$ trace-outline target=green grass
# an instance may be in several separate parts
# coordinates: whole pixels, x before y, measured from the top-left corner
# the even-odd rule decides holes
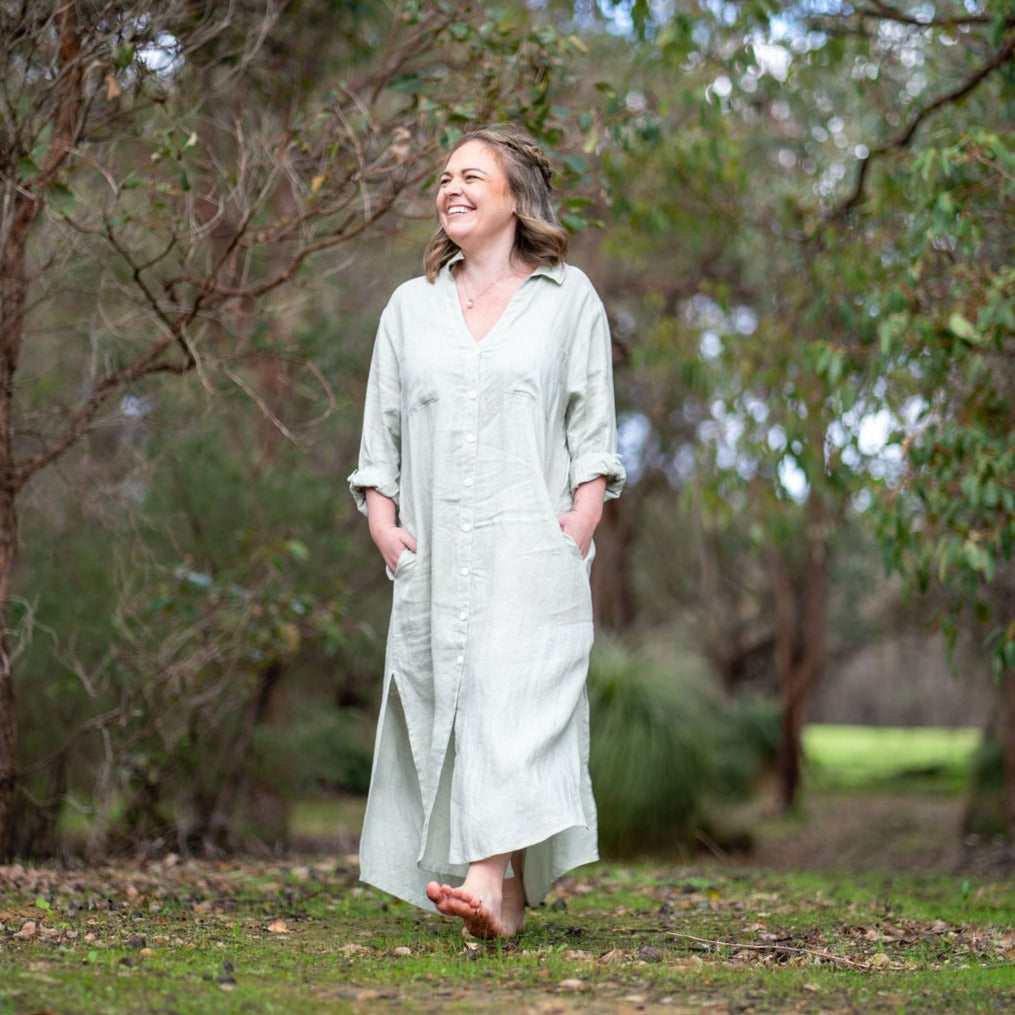
[[[829,1011],[963,1013],[1015,1010],[1015,882],[1002,877],[907,872],[897,826],[893,868],[872,873],[765,870],[717,862],[604,863],[575,872],[534,912],[519,940],[501,944],[464,943],[454,923],[399,902],[358,883],[355,857],[321,857],[290,862],[168,862],[75,869],[41,866],[0,866],[0,1015],[45,1011],[62,1013],[305,1013],[397,1010],[406,1012]],[[943,795],[961,785],[978,735],[972,731],[892,730],[813,726],[806,730],[809,805],[791,816],[758,821],[759,834],[784,843],[807,833],[823,841],[861,823],[871,800],[895,815],[906,810],[899,792],[933,801],[934,813],[953,808]],[[294,832],[311,840],[359,825],[361,800],[312,801],[294,808]],[[882,845],[883,830],[873,826],[867,832]]]
[[[972,756],[981,741],[982,733],[979,729],[923,727],[908,728],[813,724],[805,728],[803,737],[809,780],[821,787],[872,788],[890,788],[903,792],[919,787],[950,792],[960,791],[967,779]]]
[[[528,929],[516,943],[465,945],[453,924],[358,885],[352,865],[324,859],[298,866],[198,863],[66,872],[46,868],[0,869],[0,1013],[166,1011],[189,1013],[357,1011],[380,1006],[415,1011],[541,1010],[615,1011],[626,1006],[661,1011],[673,1003],[694,1010],[710,1006],[769,1011],[855,1008],[864,1011],[993,1012],[1015,1000],[1014,885],[998,881],[942,877],[828,879],[817,875],[768,874],[660,864],[602,865],[581,870],[530,916]]]

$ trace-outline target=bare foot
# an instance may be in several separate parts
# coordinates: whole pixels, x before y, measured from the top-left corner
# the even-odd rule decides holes
[[[514,877],[504,880],[502,891],[501,923],[507,932],[507,936],[512,936],[522,931],[525,926],[525,899],[523,883],[520,869],[516,867]]]
[[[463,921],[463,932],[484,939],[512,937],[524,928],[525,897],[521,876],[522,852],[519,851],[510,858],[514,863],[515,876],[506,880],[504,876],[510,854],[504,854],[471,863],[463,886],[455,888],[432,881],[426,887],[427,896],[442,914],[457,917]]]
[[[487,900],[470,889],[467,882],[462,887],[453,889],[448,901],[449,913],[463,920],[463,930],[478,938],[490,939],[510,936],[513,932],[502,922],[500,900]]]
[[[451,910],[448,907],[448,901],[453,890],[450,885],[441,885],[434,881],[430,881],[426,887],[426,892],[427,896],[434,904],[438,911],[446,915],[453,915]]]

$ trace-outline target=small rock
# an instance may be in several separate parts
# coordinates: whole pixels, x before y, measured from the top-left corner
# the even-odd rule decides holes
[[[588,986],[587,982],[580,979],[572,978],[559,981],[558,986],[561,989],[581,992],[587,990]]]
[[[147,945],[146,939],[143,935],[137,934],[131,934],[126,939],[125,943],[126,947],[133,949],[144,949]]]
[[[38,924],[34,921],[25,921],[19,932],[14,935],[16,938],[27,939],[34,937],[38,931]]]
[[[289,933],[289,929],[286,923],[280,919],[276,919],[267,926],[267,931],[274,934],[284,934]]]
[[[658,948],[651,946],[643,946],[638,948],[635,954],[637,958],[643,961],[653,963],[660,962],[663,957],[662,951]]]
[[[406,946],[398,946],[393,951],[393,955],[400,957],[407,957],[412,955],[412,952],[410,948]]]

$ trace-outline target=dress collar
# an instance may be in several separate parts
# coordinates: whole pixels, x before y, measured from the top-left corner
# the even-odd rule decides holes
[[[565,263],[560,263],[555,265],[538,265],[533,271],[529,277],[544,276],[559,285],[564,282],[565,270]],[[459,249],[443,267],[441,272],[446,272],[449,278],[451,277],[451,266],[465,259],[464,253]]]

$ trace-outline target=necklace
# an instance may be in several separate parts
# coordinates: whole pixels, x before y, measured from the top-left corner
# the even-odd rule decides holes
[[[472,309],[477,301],[484,296],[498,283],[511,275],[513,269],[509,268],[507,272],[498,277],[477,295],[471,298],[465,288],[464,276],[461,280],[463,292],[465,296],[465,305],[466,309]]]

